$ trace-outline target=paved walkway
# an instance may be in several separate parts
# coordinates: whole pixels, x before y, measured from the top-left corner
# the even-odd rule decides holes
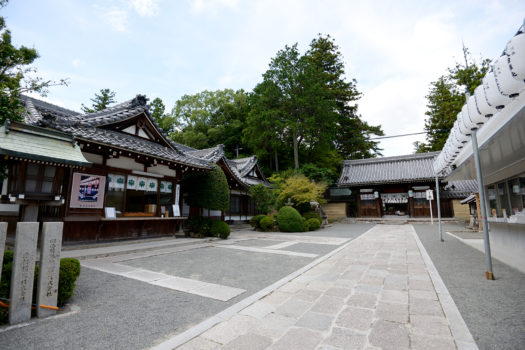
[[[171,339],[157,345],[155,349],[170,349],[177,346],[181,349],[327,349],[477,349],[471,335],[434,266],[411,225],[377,225],[359,238],[344,245],[341,250],[305,273],[230,317],[210,328],[205,322],[186,332],[197,336],[184,344],[177,344],[177,339]]]

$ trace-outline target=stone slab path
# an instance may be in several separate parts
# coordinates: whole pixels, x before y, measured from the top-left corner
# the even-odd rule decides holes
[[[177,348],[182,350],[199,349],[310,349],[478,349],[471,335],[433,264],[411,225],[377,225],[369,231],[345,246],[342,250],[278,289],[209,329]]]

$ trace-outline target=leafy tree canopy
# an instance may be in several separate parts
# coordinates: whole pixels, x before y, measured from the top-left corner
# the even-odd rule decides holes
[[[198,149],[208,148],[219,144],[223,144],[227,156],[233,158],[236,148],[242,149],[249,154],[248,148],[242,141],[242,129],[244,128],[248,111],[248,95],[242,90],[225,89],[214,91],[205,91],[192,95],[185,95],[177,101],[167,122],[171,123],[174,131],[171,135],[173,140]]]
[[[151,114],[154,120],[160,127],[162,129],[166,132],[172,131],[172,119],[169,115],[165,113],[165,106],[162,100],[157,97],[152,101],[150,105],[151,109]]]
[[[324,167],[336,169],[342,158],[359,158],[373,156],[379,152],[376,142],[370,140],[369,134],[383,135],[379,126],[370,126],[357,115],[357,101],[361,95],[356,88],[356,80],[346,81],[343,59],[338,47],[330,36],[319,36],[310,43],[310,49],[304,54],[300,53],[296,44],[281,49],[272,60],[267,71],[263,75],[263,81],[256,86],[251,97],[251,108],[244,131],[245,140],[257,153],[259,159],[268,159],[277,172],[281,163],[286,167],[292,166],[298,170],[301,158],[315,159],[315,164],[324,163]],[[288,159],[293,160],[292,164],[287,163]],[[293,154],[287,156],[286,151]]]
[[[250,187],[250,195],[251,199],[254,203],[257,210],[262,213],[267,214],[269,213],[271,209],[275,202],[275,195],[273,191],[269,188],[261,184],[257,184],[257,185]]]
[[[4,18],[0,16],[0,122],[3,123],[6,119],[15,120],[22,120],[24,109],[20,98],[23,93],[37,92],[44,97],[47,93],[49,87],[56,85],[67,85],[67,80],[63,79],[58,81],[46,80],[39,77],[34,77],[38,71],[31,65],[39,56],[35,49],[22,46],[18,48],[12,45],[11,31],[7,29]],[[0,9],[7,5],[8,0],[0,0]]]
[[[279,207],[285,204],[290,199],[295,206],[299,206],[303,204],[306,204],[313,200],[322,204],[327,202],[323,197],[323,195],[327,188],[326,183],[317,183],[312,181],[302,174],[298,174],[290,177],[285,180],[280,187],[280,191],[278,195]]]
[[[106,109],[109,105],[116,102],[114,98],[115,98],[116,93],[107,88],[100,90],[100,93],[95,93],[95,97],[91,99],[92,103],[92,107],[86,107],[83,103],[81,108],[84,113],[92,113]]]
[[[457,116],[465,102],[465,93],[473,94],[476,87],[482,83],[482,79],[490,67],[490,60],[486,59],[481,59],[479,63],[472,59],[471,55],[467,48],[463,45],[463,53],[464,63],[456,63],[454,67],[448,69],[448,74],[441,76],[435,81],[431,83],[429,92],[426,97],[427,101],[427,107],[425,125],[427,143],[417,142],[413,144],[417,153],[433,151],[438,151],[442,149],[457,118]]]

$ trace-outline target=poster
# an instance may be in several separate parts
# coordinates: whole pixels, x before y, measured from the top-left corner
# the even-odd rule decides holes
[[[106,178],[105,176],[80,173],[74,173],[73,176],[71,193],[70,204],[70,208],[102,208],[104,200],[104,193]]]

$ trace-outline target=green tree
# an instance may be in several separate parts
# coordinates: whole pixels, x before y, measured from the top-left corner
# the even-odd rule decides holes
[[[109,105],[116,102],[114,98],[116,94],[115,92],[107,88],[105,89],[101,89],[99,94],[95,92],[95,97],[91,99],[92,103],[92,107],[86,107],[83,103],[81,108],[84,113],[92,113],[106,109]]]
[[[233,157],[236,147],[248,150],[242,141],[242,130],[245,125],[245,120],[248,113],[248,95],[242,90],[223,89],[225,90],[208,91],[206,90],[193,95],[184,95],[177,102],[171,113],[171,120],[173,131],[171,135],[173,140],[198,149],[207,148],[223,143],[227,157]]]
[[[165,106],[162,100],[157,97],[151,102],[150,106],[151,110],[151,114],[155,122],[159,125],[162,130],[166,132],[170,132],[172,127],[172,119],[169,115],[165,114]]]
[[[420,142],[414,143],[414,148],[417,153],[432,151],[438,151],[442,149],[456,120],[458,114],[466,101],[465,97],[465,93],[473,94],[476,87],[480,85],[484,76],[490,67],[490,60],[486,59],[481,59],[480,64],[473,60],[467,48],[463,45],[463,53],[464,63],[456,63],[454,67],[448,69],[448,74],[442,76],[430,84],[430,90],[426,97],[427,101],[427,110],[424,114],[428,117],[425,121],[426,143]]]
[[[186,201],[191,206],[210,209],[213,210],[227,210],[230,206],[230,195],[229,188],[226,177],[222,169],[215,165],[214,169],[206,173],[192,173],[184,176],[182,182],[182,187],[185,193],[187,193]]]
[[[281,186],[278,196],[278,206],[281,207],[290,199],[295,206],[298,207],[304,204],[308,204],[312,200],[321,204],[326,203],[324,196],[324,192],[326,191],[327,187],[326,183],[318,183],[309,179],[305,175],[299,174],[287,178]]]
[[[300,169],[300,158],[308,158],[320,167],[326,167],[336,171],[342,157],[351,158],[369,157],[379,153],[378,143],[370,139],[371,134],[383,135],[379,126],[370,126],[361,120],[357,112],[357,101],[361,95],[356,88],[356,80],[346,81],[343,59],[338,47],[330,36],[320,35],[311,42],[309,50],[301,56],[296,44],[280,50],[270,63],[268,70],[263,75],[263,81],[255,87],[252,98],[251,109],[244,132],[246,141],[258,152],[259,160],[271,156],[275,157],[274,170],[279,171],[278,153],[282,159],[284,155],[279,149],[292,152],[293,168]]]
[[[30,66],[39,56],[36,50],[22,46],[18,48],[12,44],[11,32],[7,28],[4,18],[0,16],[0,123],[2,123],[7,119],[21,121],[24,112],[24,108],[20,98],[22,93],[36,92],[45,97],[49,87],[56,85],[67,85],[67,79],[62,79],[58,81],[46,80],[39,77],[32,78],[28,75],[34,76],[37,72],[35,68]],[[0,9],[7,5],[8,0],[2,0],[0,3]]]
[[[250,187],[250,195],[251,199],[254,203],[257,210],[262,213],[267,214],[270,212],[271,208],[275,202],[275,197],[273,191],[269,188],[261,184],[259,184]]]

